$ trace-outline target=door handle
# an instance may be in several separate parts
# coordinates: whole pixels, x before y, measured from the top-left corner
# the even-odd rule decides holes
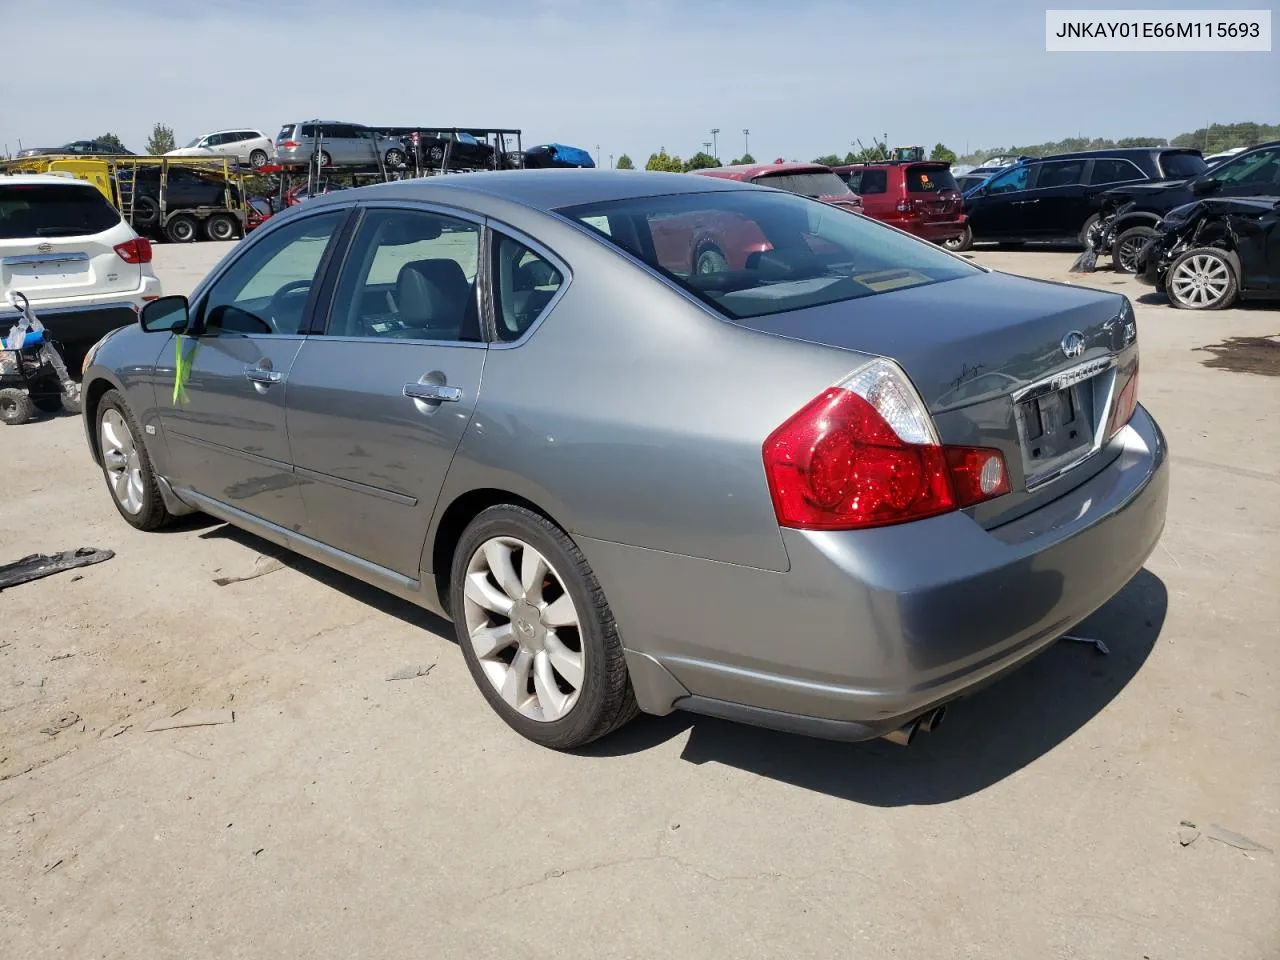
[[[270,384],[282,382],[285,376],[281,372],[251,365],[247,367],[244,372],[246,379],[256,383]]]
[[[437,402],[456,402],[461,400],[464,391],[457,387],[430,383],[415,382],[405,384],[403,388],[403,396],[412,399]]]
[[[1013,201],[1011,205],[1023,205],[1034,204],[1040,202],[1039,199],[1034,199],[1030,200],[1018,201]]]

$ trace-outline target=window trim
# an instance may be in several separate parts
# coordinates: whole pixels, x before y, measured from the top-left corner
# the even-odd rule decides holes
[[[498,295],[491,276],[486,277],[486,287],[488,291],[488,321],[489,327],[486,331],[492,349],[512,349],[520,347],[529,340],[553,311],[572,284],[573,272],[565,261],[545,245],[514,227],[491,219],[485,219],[489,229],[489,247],[486,258],[487,267],[491,275],[493,256],[496,255],[498,235],[513,240],[547,261],[560,272],[562,279],[560,287],[521,336],[515,340],[507,341],[501,339],[497,332]]]
[[[319,282],[312,285],[304,309],[300,329],[293,334],[273,333],[235,334],[239,336],[276,339],[301,338],[309,335],[321,290],[324,286],[336,252],[346,239],[345,235],[350,225],[352,212],[350,208],[311,208],[301,215],[277,222],[274,226],[254,231],[237,256],[226,258],[193,292],[189,298],[189,313],[195,319],[199,336],[205,336],[204,315],[209,293],[229,271],[255,248],[276,232],[290,225],[337,212],[341,219],[322,256],[316,272]]]
[[[1035,175],[1034,186],[1027,186],[1026,190],[1036,190],[1065,189],[1074,187],[1085,188],[1089,186],[1092,175],[1092,158],[1069,158],[1071,159],[1045,160],[1035,165]],[[1039,182],[1045,167],[1051,164],[1061,165],[1079,163],[1081,168],[1078,178],[1072,182],[1068,183],[1044,185]]]
[[[376,200],[351,203],[356,216],[348,221],[349,231],[344,238],[340,256],[323,283],[323,302],[316,303],[307,326],[307,337],[331,342],[384,342],[402,345],[423,345],[472,349],[487,349],[490,345],[492,317],[488,314],[483,293],[486,283],[485,259],[488,247],[486,218],[471,211],[432,201],[410,201]],[[355,238],[369,211],[388,209],[437,214],[472,223],[480,228],[479,233],[475,290],[481,323],[481,342],[408,338],[387,338],[335,335],[327,333],[331,321],[336,290]]]
[[[1130,157],[1114,157],[1100,157],[1094,158],[1094,168],[1090,172],[1088,185],[1108,187],[1119,184],[1132,183],[1151,179]],[[1138,176],[1128,179],[1108,181],[1104,183],[1097,183],[1093,181],[1093,173],[1099,160],[1127,163]]]

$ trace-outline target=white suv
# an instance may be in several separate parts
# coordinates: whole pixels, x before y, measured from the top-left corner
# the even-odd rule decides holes
[[[24,294],[51,337],[69,347],[89,346],[113,329],[135,323],[142,305],[161,296],[161,285],[151,265],[151,243],[137,235],[100,191],[90,183],[57,175],[0,175],[0,333],[6,333],[19,318],[7,295],[15,291]]]
[[[167,152],[164,156],[183,157],[213,157],[226,156],[256,169],[268,164],[275,156],[275,147],[273,141],[258,130],[239,128],[231,130],[216,131],[194,139],[183,147]]]

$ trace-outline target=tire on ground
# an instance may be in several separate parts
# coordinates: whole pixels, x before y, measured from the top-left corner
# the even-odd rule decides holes
[[[138,514],[132,514],[123,508],[115,494],[104,459],[103,474],[112,502],[120,514],[131,526],[144,531],[157,530],[169,524],[175,518],[169,512],[160,493],[157,479],[137,422],[122,394],[114,389],[110,389],[100,398],[93,417],[95,443],[101,443],[102,421],[107,411],[114,410],[121,415],[137,453],[142,485],[142,504]]]

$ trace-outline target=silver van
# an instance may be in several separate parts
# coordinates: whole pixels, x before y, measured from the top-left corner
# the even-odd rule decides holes
[[[323,167],[344,166],[377,166],[379,155],[387,167],[398,168],[405,163],[406,156],[403,144],[397,140],[377,135],[368,127],[347,122],[311,120],[283,125],[275,141],[277,162],[285,165],[310,163],[318,149]]]

